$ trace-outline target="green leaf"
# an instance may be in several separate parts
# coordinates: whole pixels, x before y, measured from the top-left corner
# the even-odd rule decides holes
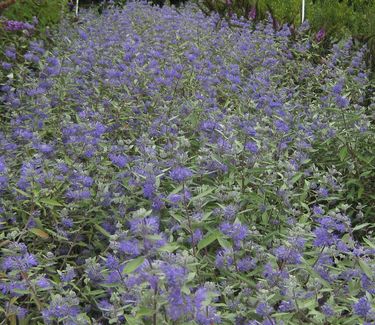
[[[348,154],[348,150],[346,146],[345,146],[343,147],[342,147],[339,153],[340,160],[343,161],[344,161]]]
[[[40,199],[39,202],[45,204],[45,205],[55,207],[55,206],[60,207],[61,207],[64,205],[60,203],[54,199],[50,199],[44,198],[45,199]]]
[[[364,187],[361,186],[358,191],[357,194],[358,199],[360,199],[362,196],[365,190]]]
[[[29,197],[30,199],[31,195],[19,189],[15,188],[16,191],[26,197]]]
[[[107,291],[103,290],[97,289],[99,290],[94,290],[89,292],[89,295],[92,296],[97,296],[105,294],[106,292]]]
[[[173,195],[171,194],[176,194],[180,192],[183,188],[183,186],[181,185],[177,187],[169,194]]]
[[[225,239],[220,237],[219,239],[218,237],[218,241],[220,245],[224,248],[228,248],[232,247],[231,243]]]
[[[206,247],[212,243],[213,242],[220,237],[220,233],[217,231],[215,231],[205,236],[198,244],[198,250],[200,250]]]
[[[202,221],[204,221],[208,219],[210,217],[213,212],[211,211],[207,212],[206,212],[202,218]]]
[[[372,278],[374,274],[373,274],[372,270],[369,265],[362,260],[361,259],[357,262],[359,262],[359,265],[362,270],[370,279]]]
[[[29,290],[17,289],[12,289],[12,292],[14,292],[18,294],[25,295],[30,293],[30,292]]]
[[[146,259],[142,256],[137,258],[136,258],[127,263],[122,273],[125,274],[129,274],[136,270],[144,261]]]
[[[363,241],[367,243],[366,244],[370,246],[371,248],[375,248],[375,243],[371,242],[368,238],[363,238]]]
[[[373,172],[372,170],[367,170],[369,171],[366,171],[360,174],[360,177],[366,177],[370,176]]]
[[[297,173],[293,176],[291,180],[291,184],[293,184],[297,182],[303,175],[303,173],[299,173],[301,172]]]
[[[262,224],[267,225],[269,221],[269,216],[267,212],[267,211],[263,213],[261,217],[262,221]]]
[[[153,310],[145,307],[140,307],[136,314],[137,317],[145,316],[149,316],[153,315]]]
[[[257,287],[256,286],[255,282],[251,280],[250,281],[250,277],[248,278],[239,274],[240,273],[229,273],[228,271],[228,275],[234,276],[235,277],[241,280],[249,286],[253,288]]]
[[[162,239],[161,235],[159,234],[155,234],[157,235],[146,235],[145,238],[149,240],[152,240],[157,241]]]
[[[191,292],[188,286],[184,285],[183,287],[182,285],[181,291],[187,295],[190,295],[191,293]]]
[[[113,288],[118,287],[118,284],[116,283],[107,283],[109,284],[105,283],[101,283],[100,286],[106,288]]]
[[[163,246],[158,249],[158,251],[167,252],[171,253],[179,248],[179,245],[176,243],[170,243],[168,244]]]
[[[111,237],[111,234],[109,233],[103,228],[99,225],[98,224],[94,224],[94,227],[101,233],[105,236],[109,238]]]
[[[140,324],[138,320],[135,317],[127,315],[128,316],[125,316],[127,323],[127,324],[132,325],[138,325]]]
[[[32,229],[28,230],[39,237],[43,238],[44,239],[48,239],[49,237],[48,233],[47,233],[44,231],[40,229],[36,228],[30,228]]]
[[[196,196],[195,196],[189,201],[194,201],[198,199],[202,198],[206,196],[214,191],[214,188],[209,188],[209,189],[204,191]]]
[[[305,301],[299,303],[299,307],[302,309],[309,309],[315,307],[316,303],[316,302],[315,298],[311,298],[313,299],[309,299]]]
[[[364,224],[360,224],[354,227],[353,230],[354,231],[356,231],[364,228],[372,224],[368,223],[362,223]]]

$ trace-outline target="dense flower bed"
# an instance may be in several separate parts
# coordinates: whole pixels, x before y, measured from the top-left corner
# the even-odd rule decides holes
[[[216,16],[206,17],[192,6],[178,12],[168,7],[161,9],[131,2],[124,10],[112,9],[99,16],[90,11],[83,12],[78,28],[64,22],[56,36],[59,44],[53,52],[46,51],[41,42],[32,42],[21,66],[12,64],[18,55],[11,47],[4,52],[8,59],[2,63],[8,81],[2,87],[0,146],[0,320],[15,322],[16,317],[28,324],[351,324],[375,322],[375,272],[373,226],[365,217],[359,194],[357,206],[348,205],[344,171],[355,176],[360,163],[352,156],[359,144],[368,145],[373,133],[369,115],[368,78],[361,61],[366,49],[354,50],[351,40],[334,46],[327,58],[316,58],[304,24],[293,41],[287,26],[275,33],[270,22],[256,24],[239,19],[233,29]]]

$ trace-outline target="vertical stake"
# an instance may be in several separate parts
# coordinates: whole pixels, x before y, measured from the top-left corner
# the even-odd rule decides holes
[[[302,0],[302,19],[301,17],[302,23],[303,23],[305,19],[305,0]]]

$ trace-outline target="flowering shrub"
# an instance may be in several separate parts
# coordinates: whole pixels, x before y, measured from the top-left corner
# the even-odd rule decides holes
[[[305,23],[292,41],[287,25],[275,33],[270,20],[254,25],[242,19],[235,20],[237,28],[231,28],[216,15],[207,18],[193,5],[181,10],[153,7],[141,3],[130,3],[123,9],[106,9],[100,17],[92,11],[81,11],[81,23],[77,28],[64,21],[56,35],[57,47],[48,52],[40,41],[31,42],[21,65],[14,65],[17,56],[13,48],[6,48],[2,65],[7,80],[2,86],[0,146],[0,319],[15,322],[17,318],[28,324],[325,324],[374,323],[375,242],[373,238],[371,180],[374,175],[373,126],[369,112],[374,106],[367,72],[361,61],[366,49],[355,49],[351,40],[336,44],[325,58],[316,57],[311,49],[316,45],[305,33],[308,27]]]
[[[55,24],[59,21],[68,1],[63,0],[35,1],[13,1],[9,0],[4,3],[10,3],[2,8],[0,5],[0,10],[2,10],[1,15],[10,20],[30,21],[29,22],[33,19],[35,15],[39,20],[40,24],[40,28],[44,28],[47,26],[51,26]]]

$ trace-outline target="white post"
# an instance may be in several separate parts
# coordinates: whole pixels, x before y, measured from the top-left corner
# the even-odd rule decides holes
[[[302,0],[302,19],[301,17],[302,23],[303,23],[305,19],[305,0]]]
[[[76,8],[75,13],[78,18],[79,4],[79,0],[76,0]]]

